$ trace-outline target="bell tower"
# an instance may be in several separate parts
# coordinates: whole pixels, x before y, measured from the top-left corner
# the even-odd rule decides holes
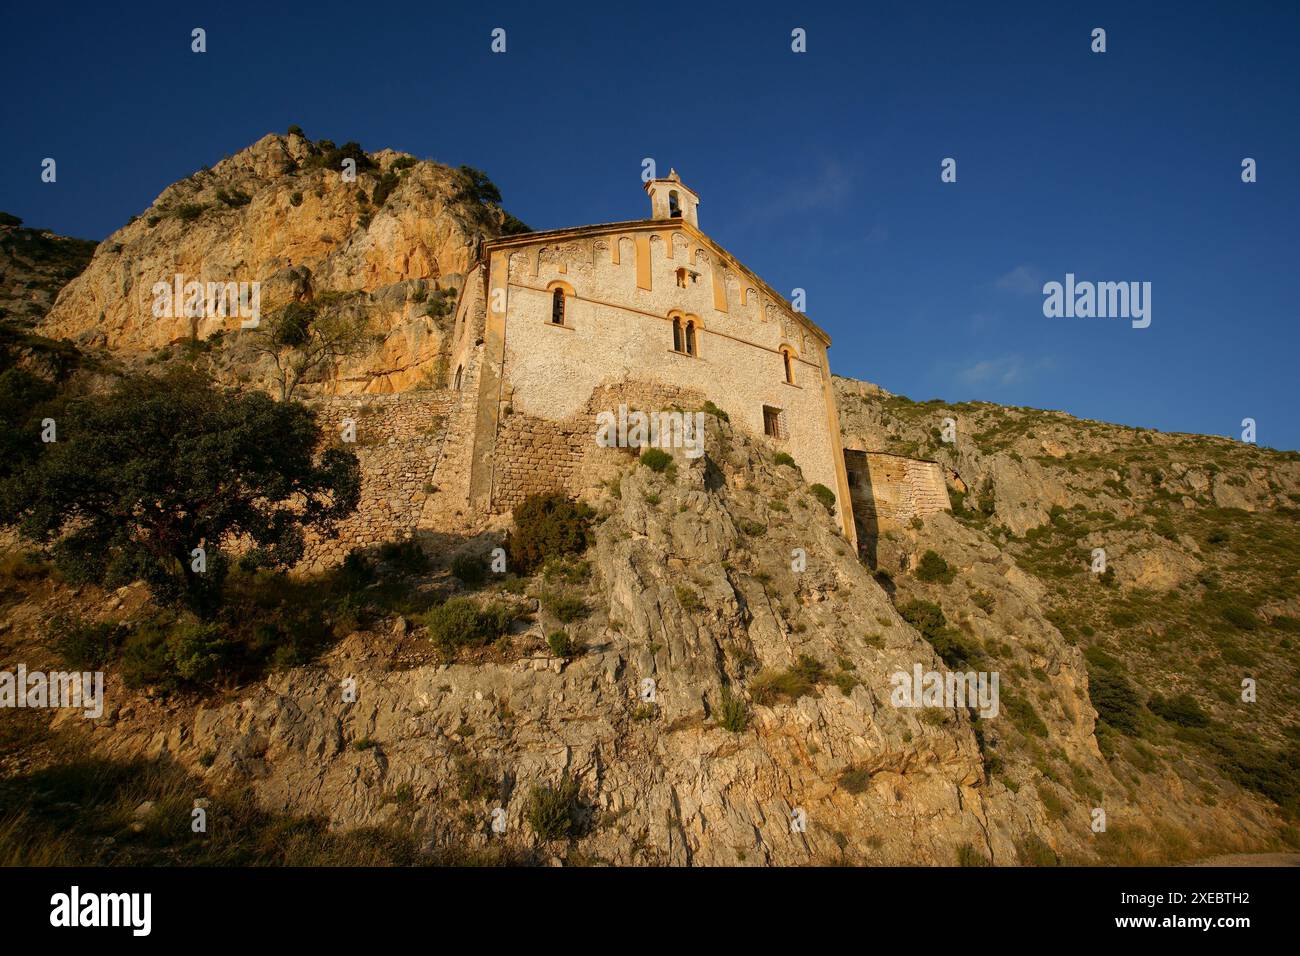
[[[657,220],[667,220],[679,218],[698,228],[698,218],[697,209],[700,199],[694,192],[683,184],[674,168],[666,178],[654,179],[645,183],[645,189],[651,199],[651,218]]]

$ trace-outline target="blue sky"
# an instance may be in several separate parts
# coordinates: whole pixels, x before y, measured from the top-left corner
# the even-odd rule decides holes
[[[1170,430],[1239,435],[1243,417],[1256,419],[1260,444],[1300,449],[1296,363],[1300,309],[1300,3],[1227,3],[810,5],[806,4],[314,4],[295,14],[259,4],[10,5],[0,49],[11,84],[0,112],[7,148],[0,152],[0,208],[61,233],[100,239],[146,207],[164,186],[295,122],[311,136],[392,148],[488,171],[514,214],[539,229],[647,216],[640,162],[650,156],[701,194],[700,225],[779,290],[807,289],[809,315],[833,336],[832,369],[917,398],[973,399],[1063,409],[1079,416]],[[1070,272],[1082,280],[1152,282],[1152,326],[1138,331],[1125,320],[1044,318],[1042,284]],[[207,29],[208,53],[190,53],[190,29]],[[58,159],[58,183],[40,183],[40,161]],[[489,52],[492,28],[507,29],[507,54]],[[807,29],[808,53],[790,52],[792,28]],[[1242,158],[1257,159],[1259,182],[1241,183]],[[942,158],[957,159],[957,183],[940,183]],[[1092,28],[1107,29],[1107,53],[1090,52]]]

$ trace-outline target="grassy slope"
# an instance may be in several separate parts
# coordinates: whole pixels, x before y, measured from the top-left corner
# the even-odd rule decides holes
[[[951,489],[956,519],[994,543],[1043,584],[1045,617],[1086,654],[1094,707],[1099,710],[1098,740],[1113,772],[1135,796],[1150,774],[1173,771],[1193,793],[1191,798],[1212,806],[1228,781],[1278,804],[1292,820],[1300,806],[1300,719],[1295,698],[1300,560],[1300,493],[1297,488],[1297,456],[1206,436],[1170,435],[1074,419],[1060,413],[973,403],[913,402],[901,396],[854,394],[840,382],[846,433],[867,447],[936,459],[959,473],[969,490]],[[1001,516],[1003,498],[1021,498],[1036,485],[1051,486],[1060,503],[1046,507],[1042,523],[1015,534]],[[1107,547],[1112,574],[1103,579],[1090,571],[1093,548]],[[957,448],[940,441],[944,417],[958,421]],[[1140,584],[1138,568],[1174,568],[1165,579]],[[1258,702],[1242,702],[1242,678],[1257,681]]]

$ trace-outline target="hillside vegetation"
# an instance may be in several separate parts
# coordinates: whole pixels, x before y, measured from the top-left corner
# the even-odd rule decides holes
[[[957,474],[950,487],[954,522],[982,548],[995,549],[1032,580],[1039,594],[1034,606],[1085,657],[1091,700],[1099,715],[1097,739],[1108,764],[1134,801],[1157,787],[1209,808],[1241,789],[1280,807],[1287,821],[1280,832],[1290,840],[1300,797],[1300,716],[1295,695],[1300,603],[1300,456],[1213,437],[1158,432],[1083,421],[1061,413],[974,403],[918,402],[837,380],[845,436],[885,450],[933,458]],[[895,575],[901,591],[931,594],[966,631],[974,620],[998,615],[998,589],[980,589],[962,550],[927,524],[889,534],[877,557],[882,572]],[[921,583],[916,565],[927,550],[953,568],[950,582]],[[956,421],[956,445],[940,440],[945,417]],[[1243,700],[1243,681],[1253,682],[1256,700]],[[1097,549],[1105,551],[1105,570],[1093,570]],[[1001,620],[1010,637],[1019,622]],[[1040,769],[1061,775],[1049,760]]]

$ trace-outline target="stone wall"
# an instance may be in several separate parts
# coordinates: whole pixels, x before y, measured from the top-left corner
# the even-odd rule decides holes
[[[361,500],[355,513],[338,526],[338,532],[332,539],[309,536],[302,568],[317,569],[338,564],[349,551],[411,536],[419,525],[425,502],[436,482],[449,417],[456,398],[452,392],[441,390],[383,395],[323,398],[312,403],[325,434],[331,438],[342,435],[345,418],[355,421],[355,442],[347,446],[356,453],[362,468]]]
[[[947,510],[950,506],[942,467],[936,462],[911,458],[885,453],[845,450],[845,460],[854,512],[860,538],[873,537],[881,531],[906,523],[915,517]]]
[[[619,405],[624,404],[631,410],[654,411],[680,410],[691,413],[702,406],[705,397],[699,390],[678,388],[651,381],[626,381],[596,388],[578,413],[558,421],[521,414],[508,404],[504,411],[497,439],[492,501],[492,512],[506,513],[531,494],[556,490],[576,495],[597,481],[601,460],[608,460],[607,450],[596,444],[597,417],[603,410],[618,416]]]
[[[531,494],[557,490],[566,492],[575,489],[587,446],[592,442],[593,427],[590,421],[577,418],[562,423],[520,414],[506,414],[502,420],[497,441],[494,477],[493,510],[506,513]]]

